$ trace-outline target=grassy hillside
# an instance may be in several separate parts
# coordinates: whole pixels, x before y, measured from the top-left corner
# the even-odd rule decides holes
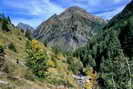
[[[0,67],[1,70],[0,75],[1,75],[0,79],[3,85],[0,84],[1,89],[28,89],[32,87],[35,88],[42,89],[46,88],[46,87],[49,83],[51,87],[53,84],[53,89],[57,84],[57,86],[64,85],[66,82],[66,85],[71,85],[68,87],[76,87],[76,84],[73,78],[72,77],[73,72],[68,70],[68,64],[64,62],[67,60],[62,54],[58,54],[56,55],[53,51],[52,53],[52,49],[48,48],[43,49],[44,47],[44,45],[35,40],[31,41],[27,39],[24,35],[21,30],[19,30],[14,27],[12,27],[10,23],[6,23],[6,25],[9,30],[8,32],[6,29],[1,28],[0,31],[0,44],[1,50],[4,50],[3,53],[1,51],[1,59],[0,57],[1,62],[3,62]],[[36,45],[39,45],[41,48],[42,46],[41,50],[45,50],[43,54],[46,56],[47,56],[47,61],[49,61],[45,63],[47,63],[49,68],[44,72],[49,73],[47,77],[44,79],[40,79],[35,75],[30,67],[26,66],[27,61],[30,60],[28,53],[25,51],[29,49],[27,48],[26,47],[27,42],[29,42],[28,46],[32,45],[31,46],[33,47],[34,42],[36,47]],[[1,25],[3,25],[2,20],[1,21]],[[35,84],[35,86],[31,86],[34,84]],[[44,85],[42,86],[40,85]],[[45,85],[45,88],[44,86]]]
[[[78,58],[66,55],[53,48],[50,48],[46,46],[42,43],[36,40],[29,40],[29,39],[25,37],[25,33],[21,30],[18,29],[12,25],[10,19],[5,17],[0,17],[0,89],[67,89],[65,88],[72,89],[80,89],[80,87],[77,83],[76,79],[74,79],[73,75],[77,75],[82,68],[83,70],[83,65],[81,61]],[[85,69],[87,76],[92,76],[92,80],[87,83],[84,84],[84,87],[87,87],[87,89],[91,89],[94,85],[96,80],[96,75],[97,74],[93,75],[93,71],[90,66],[90,69],[86,70]]]

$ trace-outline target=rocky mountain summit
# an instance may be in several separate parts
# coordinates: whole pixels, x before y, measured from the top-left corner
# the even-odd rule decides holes
[[[55,47],[60,49],[64,51],[72,51],[80,47],[85,45],[89,40],[91,36],[95,34],[98,30],[99,29],[103,27],[107,22],[100,18],[96,16],[94,16],[90,14],[83,9],[79,7],[75,6],[74,6],[67,9],[62,13],[60,15],[56,15],[56,14],[51,17],[46,21],[45,21],[41,24],[38,26],[37,30],[35,30],[33,35],[34,35],[35,38],[43,42],[49,46]]]

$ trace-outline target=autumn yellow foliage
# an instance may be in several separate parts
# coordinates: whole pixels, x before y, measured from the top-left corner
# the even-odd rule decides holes
[[[44,51],[44,47],[45,48],[43,44],[36,40],[32,40],[32,49],[35,51]]]
[[[55,68],[48,68],[48,72],[53,73],[58,73],[57,69]]]
[[[72,87],[77,87],[77,84],[75,80],[72,75],[74,74],[68,69],[68,65],[69,66],[66,62],[67,62],[67,58],[61,53],[56,54],[56,53],[52,52],[54,51],[48,47],[45,47],[44,44],[36,40],[32,40],[29,45],[31,46],[27,48],[28,52],[27,50],[28,55],[27,60],[27,65],[31,68],[33,72],[38,78],[45,79],[44,81],[45,81],[51,84],[58,85],[66,85],[67,83],[67,86]],[[79,89],[78,87],[77,89]]]
[[[55,62],[50,59],[47,61],[47,65],[51,67],[55,67],[56,66]]]
[[[84,88],[86,89],[90,89],[94,88],[94,87],[96,84],[96,75],[97,77],[95,70],[91,69],[93,68],[88,68],[88,70],[87,68],[85,72],[86,74],[89,78],[90,79],[86,81],[84,85]]]

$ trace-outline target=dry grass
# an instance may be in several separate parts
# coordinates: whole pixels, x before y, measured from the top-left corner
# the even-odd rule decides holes
[[[19,30],[15,29],[9,32],[4,32],[0,31],[0,45],[3,45],[5,48],[5,54],[6,52],[5,58],[6,62],[4,63],[6,64],[8,73],[5,73],[4,76],[0,76],[0,80],[8,82],[8,84],[0,84],[0,89],[67,89],[64,87],[57,87],[48,83],[46,82],[48,81],[38,81],[35,77],[33,73],[24,65],[25,63],[25,57],[27,56],[26,51],[25,53],[26,48],[25,46],[28,39],[24,37],[24,34]],[[54,75],[55,74],[64,76],[63,77],[63,79],[68,81],[75,86],[77,86],[74,79],[71,77],[72,73],[67,69],[68,65],[62,61],[67,59],[61,54],[56,55],[56,54],[52,52],[51,48],[49,48],[45,47],[45,51],[46,51],[48,55],[50,60],[54,60],[54,64],[53,61],[51,63],[50,61],[50,65],[56,65],[56,67],[54,66],[56,68],[53,68],[53,66],[49,69],[49,73],[54,74],[51,77],[58,77]],[[13,43],[15,46],[17,50],[17,52],[11,51],[13,50],[8,49],[8,45],[11,43]],[[17,60],[19,60],[19,63],[17,63]]]

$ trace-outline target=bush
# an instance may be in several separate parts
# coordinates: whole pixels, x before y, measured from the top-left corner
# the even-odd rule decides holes
[[[11,42],[8,46],[9,49],[15,52],[17,52],[17,50],[14,44],[12,43]]]
[[[26,37],[30,40],[32,40],[32,32],[29,30],[25,32],[25,37]]]
[[[30,45],[27,45],[27,51],[28,57],[27,58],[26,65],[30,68],[31,68],[33,72],[37,77],[42,78],[46,77],[46,73],[45,73],[47,69],[48,68],[47,63],[48,58],[46,52],[44,52],[44,45],[35,40],[32,40],[31,45],[28,41],[28,43],[26,43]]]
[[[0,46],[0,71],[3,71],[5,68],[5,63],[4,52],[4,48],[1,44]]]
[[[60,86],[58,85],[63,85],[69,87],[74,87],[74,85],[70,83],[67,79],[64,79],[64,75],[61,73],[58,74],[54,73],[49,73],[47,78],[46,79],[48,82],[49,83],[53,85]]]
[[[2,28],[3,31],[8,32],[11,30],[8,28],[8,21],[5,19],[3,19]]]
[[[5,16],[5,15],[0,13],[0,21],[2,25],[2,30],[6,32],[10,31],[9,26],[11,23],[11,22],[10,18]]]
[[[76,58],[75,58],[71,56],[70,56],[68,57],[67,58],[67,63],[69,64],[68,69],[72,71],[74,74],[78,74],[79,72],[83,67],[83,65],[81,61]]]
[[[3,53],[4,52],[4,48],[1,44],[0,46],[0,53]]]

